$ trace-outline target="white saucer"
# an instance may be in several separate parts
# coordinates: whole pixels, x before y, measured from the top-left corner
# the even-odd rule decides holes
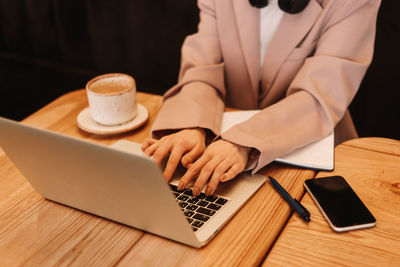
[[[87,132],[97,134],[105,135],[112,134],[116,134],[126,132],[132,130],[141,126],[147,121],[148,117],[148,113],[147,108],[140,104],[137,104],[137,114],[135,118],[123,124],[111,126],[102,125],[98,123],[93,120],[88,107],[81,111],[77,118],[77,124],[79,128]]]

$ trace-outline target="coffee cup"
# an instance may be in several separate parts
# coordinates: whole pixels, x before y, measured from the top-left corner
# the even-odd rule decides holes
[[[90,111],[93,120],[100,124],[108,126],[112,126],[126,123],[135,117],[137,112],[136,95],[136,84],[134,79],[130,75],[118,73],[112,73],[95,77],[86,84],[86,89]]]

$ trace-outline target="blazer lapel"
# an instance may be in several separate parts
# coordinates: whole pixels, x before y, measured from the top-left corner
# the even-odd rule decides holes
[[[281,65],[290,53],[299,43],[309,31],[322,11],[320,4],[315,0],[311,0],[304,11],[294,15],[285,13],[275,34],[269,45],[265,54],[263,65],[268,67],[263,68],[263,88],[269,88],[275,77]]]
[[[233,2],[236,19],[237,27],[239,33],[241,44],[242,49],[246,63],[248,72],[251,82],[252,88],[257,92],[259,85],[260,52],[259,35],[259,9],[251,7],[247,0],[235,0]]]

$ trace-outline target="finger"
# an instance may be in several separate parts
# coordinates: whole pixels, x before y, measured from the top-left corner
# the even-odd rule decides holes
[[[193,164],[194,163],[190,163],[185,166],[183,167],[186,167],[188,170]]]
[[[170,180],[175,170],[179,163],[181,158],[185,151],[185,148],[182,146],[174,146],[169,157],[166,167],[163,173],[168,182]]]
[[[187,186],[189,182],[191,182],[196,175],[200,172],[203,167],[208,161],[208,156],[207,156],[203,154],[196,162],[192,164],[185,174],[181,179],[178,186],[178,189],[181,190]]]
[[[150,138],[146,138],[142,144],[141,148],[143,152],[145,150],[150,146],[158,141],[158,140]]]
[[[230,163],[225,160],[219,164],[216,168],[211,177],[207,186],[206,192],[206,195],[213,195],[220,181],[221,176],[230,169],[231,165]]]
[[[161,143],[160,141],[154,143],[148,147],[143,151],[145,155],[152,156],[156,150],[160,147]]]
[[[204,165],[200,172],[200,173],[193,187],[193,195],[195,196],[199,195],[202,190],[205,186],[207,182],[208,182],[214,171],[220,162],[220,160],[216,158]]]
[[[173,145],[172,143],[162,142],[152,155],[153,160],[160,166],[163,160],[171,151]]]
[[[192,163],[201,156],[204,150],[204,149],[201,148],[201,146],[197,146],[191,150],[182,157],[181,162],[184,167],[189,168]]]
[[[234,164],[226,173],[221,176],[219,180],[222,182],[225,182],[232,179],[242,171],[243,171],[244,168],[239,164]]]
[[[208,197],[209,196],[213,195],[217,188],[219,183],[220,182],[218,178],[214,178],[210,179],[210,180],[207,186],[207,188],[205,193]]]

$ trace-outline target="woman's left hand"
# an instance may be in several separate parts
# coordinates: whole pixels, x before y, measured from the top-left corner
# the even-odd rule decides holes
[[[185,174],[181,179],[177,189],[181,190],[184,188],[198,175],[195,183],[193,187],[193,195],[198,196],[208,181],[208,185],[206,191],[206,195],[212,195],[215,191],[219,183],[227,181],[233,178],[238,174],[243,171],[247,163],[250,148],[241,146],[222,139],[221,139],[208,146],[201,157],[190,166]]]

